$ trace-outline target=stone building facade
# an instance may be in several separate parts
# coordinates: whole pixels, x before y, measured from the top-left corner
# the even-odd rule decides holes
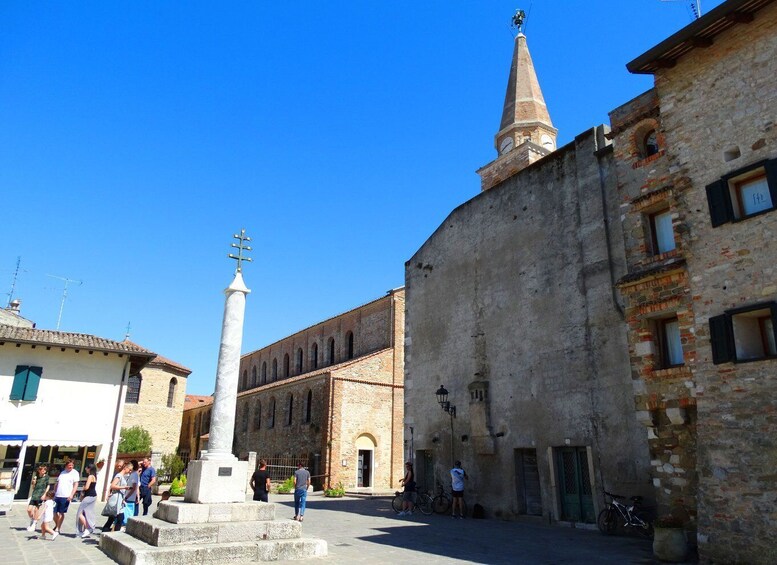
[[[404,365],[403,341],[405,308],[404,289],[390,291],[384,297],[317,324],[263,348],[244,355],[241,360],[241,377],[237,403],[235,438],[235,453],[241,457],[252,451],[260,458],[291,457],[307,460],[317,486],[341,483],[347,488],[393,488],[402,476],[404,435],[402,421]]]
[[[211,412],[214,398],[213,396],[193,395],[186,395],[182,417],[178,447],[178,454],[186,465],[191,459],[198,459],[202,450],[207,450],[207,441],[209,432]]]
[[[660,439],[651,441],[651,449],[676,434],[678,447],[687,442],[690,454],[676,468],[654,460],[654,479],[659,499],[676,507],[681,499],[695,520],[699,552],[702,562],[729,563],[774,563],[777,559],[776,511],[773,503],[777,495],[777,403],[775,328],[777,321],[777,257],[773,243],[777,226],[777,3],[770,0],[729,0],[627,65],[630,71],[655,75],[654,97],[661,112],[657,127],[663,150],[655,165],[658,185],[664,186],[678,257],[669,282],[663,274],[665,289],[651,288],[666,305],[677,294],[676,304],[661,311],[676,310],[684,364],[668,373],[638,370],[644,355],[636,357],[635,373],[641,375],[638,390],[647,400],[638,409],[652,411]],[[649,307],[651,298],[637,289],[629,291],[637,309]],[[633,202],[625,200],[627,225],[640,223]],[[629,147],[626,127],[614,141],[616,149]],[[632,326],[630,342],[651,341],[650,336],[637,337]],[[687,484],[680,483],[679,467],[691,478]],[[695,498],[683,491],[698,482]],[[695,474],[687,467],[696,459]],[[636,185],[626,190],[635,195]]]
[[[160,455],[176,453],[178,449],[187,380],[192,370],[159,354],[140,371],[129,376],[125,398],[125,405],[121,427],[126,428],[139,425],[149,432],[152,438],[152,451]]]

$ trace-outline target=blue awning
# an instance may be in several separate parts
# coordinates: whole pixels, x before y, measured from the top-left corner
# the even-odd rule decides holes
[[[28,435],[0,434],[0,445],[13,446],[17,446],[28,440]]]

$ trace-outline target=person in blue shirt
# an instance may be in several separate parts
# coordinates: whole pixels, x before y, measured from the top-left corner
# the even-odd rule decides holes
[[[142,470],[140,474],[140,500],[143,506],[143,516],[147,515],[152,503],[152,487],[155,483],[157,478],[155,469],[152,466],[149,458],[145,457],[142,461]]]

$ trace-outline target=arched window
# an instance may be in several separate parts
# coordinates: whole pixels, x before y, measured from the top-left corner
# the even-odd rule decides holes
[[[257,373],[256,366],[252,366],[251,377],[251,386],[253,387],[257,386]]]
[[[261,374],[261,384],[266,384],[267,382],[267,365],[266,361],[262,363]]]
[[[125,402],[129,404],[137,404],[139,400],[142,378],[139,374],[135,374],[137,375],[132,375],[128,378],[126,394],[125,398]]]
[[[177,378],[171,378],[169,382],[167,405],[168,408],[172,408],[174,404],[177,384]]]
[[[271,397],[270,403],[268,421],[268,428],[273,428],[275,424],[275,399]]]
[[[289,393],[288,402],[287,423],[287,427],[292,425],[293,417],[293,395]]]
[[[318,347],[317,343],[314,343],[311,350],[311,368],[314,370],[318,368]]]
[[[305,414],[305,422],[310,424],[312,413],[312,390],[309,390],[307,396]]]
[[[644,136],[644,150],[645,158],[655,154],[659,152],[659,147],[657,139],[657,134],[655,130],[651,130]]]
[[[287,379],[290,375],[290,364],[289,355],[285,353],[283,360],[283,377]]]
[[[278,376],[278,367],[277,358],[274,358],[272,364],[272,380],[273,382],[277,380]]]
[[[330,365],[334,364],[335,358],[335,343],[334,338],[329,338],[328,343],[329,355],[328,360],[328,364]]]
[[[248,378],[248,374],[247,370],[244,370],[242,376],[241,389],[244,390],[247,388]]]
[[[302,348],[298,348],[296,358],[296,370],[297,374],[301,374],[303,371],[303,352]]]
[[[347,359],[354,359],[354,337],[353,332],[349,331],[346,336],[347,346]]]
[[[261,429],[261,401],[257,399],[255,406],[254,415],[254,430],[257,430]]]
[[[248,429],[249,413],[249,406],[247,402],[243,405],[241,423],[241,431],[246,433]]]

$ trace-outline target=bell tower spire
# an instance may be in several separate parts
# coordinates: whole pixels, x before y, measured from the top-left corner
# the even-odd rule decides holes
[[[497,159],[477,171],[481,178],[481,190],[487,190],[522,169],[556,149],[557,129],[553,126],[539,83],[523,30],[524,14],[520,9],[513,18],[514,26],[518,31],[514,41],[514,48],[499,130],[495,135],[494,142],[498,155]]]

